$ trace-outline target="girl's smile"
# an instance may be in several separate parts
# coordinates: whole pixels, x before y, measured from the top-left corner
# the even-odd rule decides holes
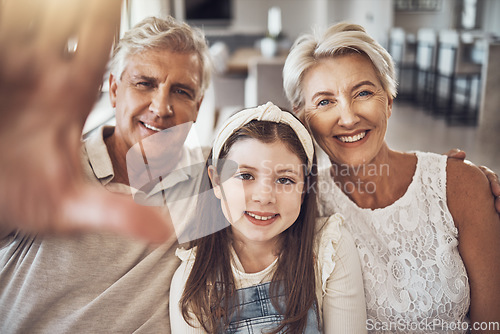
[[[288,147],[280,141],[269,143],[264,143],[256,139],[240,139],[232,146],[226,159],[234,161],[239,165],[236,173],[221,185],[214,187],[215,194],[220,199],[224,215],[231,225],[235,241],[240,241],[245,244],[252,243],[275,243],[276,237],[293,224],[299,215],[303,196],[304,180],[304,165],[298,156],[290,151]]]

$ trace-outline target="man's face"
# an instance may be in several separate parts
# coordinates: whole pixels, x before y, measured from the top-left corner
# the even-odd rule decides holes
[[[168,50],[149,50],[129,57],[125,68],[120,79],[110,75],[110,97],[112,106],[116,108],[116,125],[113,151],[118,154],[125,156],[128,150],[139,141],[160,131],[188,122],[195,121],[203,98],[201,88],[201,66],[199,58],[196,54],[175,53]]]

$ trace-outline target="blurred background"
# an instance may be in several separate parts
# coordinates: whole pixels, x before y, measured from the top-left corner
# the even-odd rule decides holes
[[[341,21],[349,21],[364,26],[369,34],[390,51],[396,63],[399,88],[387,134],[387,141],[392,148],[406,151],[419,150],[443,153],[455,147],[465,150],[468,158],[476,164],[488,166],[499,174],[500,165],[500,86],[500,0],[126,0],[123,5],[120,35],[145,17],[171,15],[204,30],[211,49],[216,71],[210,87],[205,96],[194,131],[200,144],[209,146],[220,123],[237,110],[271,101],[285,109],[291,109],[282,89],[282,70],[285,58],[293,42],[300,34],[323,28]],[[106,78],[104,82],[102,95],[88,119],[84,129],[84,137],[103,124],[114,124],[114,113],[109,104]]]

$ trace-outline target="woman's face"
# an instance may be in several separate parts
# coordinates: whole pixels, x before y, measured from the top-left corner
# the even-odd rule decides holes
[[[264,143],[256,139],[247,138],[240,140],[233,144],[226,159],[234,161],[239,165],[237,171],[220,186],[214,186],[215,195],[221,200],[222,210],[226,218],[231,225],[235,241],[246,243],[274,243],[277,236],[290,227],[296,220],[300,212],[304,182],[304,165],[297,155],[289,150],[281,141],[270,143]],[[210,173],[213,184],[218,184],[214,181],[213,169]]]
[[[388,121],[392,108],[392,98],[384,91],[371,62],[366,56],[358,54],[349,54],[335,57],[322,59],[306,72],[302,83],[305,101],[305,118],[316,140],[334,163],[354,166],[369,163],[376,157],[383,145]]]

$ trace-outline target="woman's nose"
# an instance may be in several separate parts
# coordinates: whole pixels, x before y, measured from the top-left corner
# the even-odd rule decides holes
[[[353,126],[359,122],[359,117],[354,107],[348,104],[345,104],[340,106],[340,114],[338,122],[339,125],[343,127],[347,127],[348,128]]]
[[[151,102],[149,107],[150,111],[151,111],[159,117],[168,117],[173,115],[173,109],[169,103],[168,94],[168,87],[166,87],[161,85],[152,93]]]

